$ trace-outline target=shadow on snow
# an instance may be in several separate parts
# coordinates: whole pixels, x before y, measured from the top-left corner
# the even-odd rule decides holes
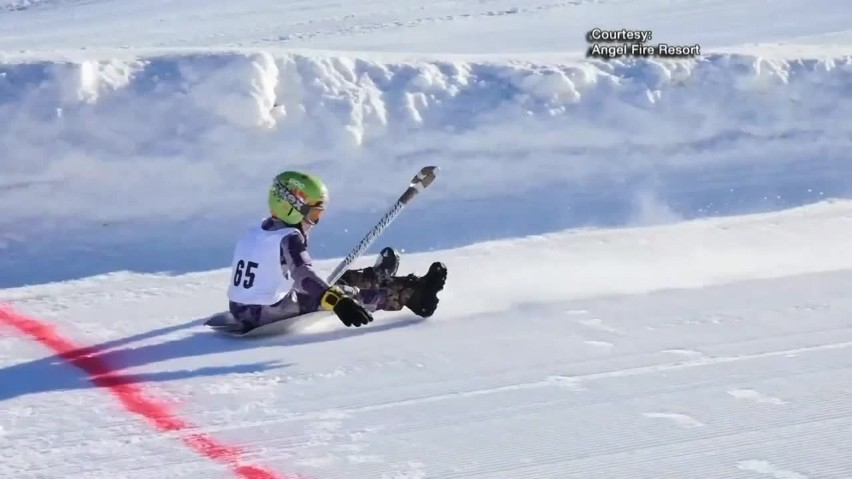
[[[100,376],[110,385],[171,381],[199,377],[224,376],[255,373],[288,367],[294,365],[285,361],[266,361],[168,371],[133,373],[121,373],[126,369],[176,359],[269,347],[294,346],[340,340],[352,337],[417,325],[426,320],[418,317],[382,321],[378,319],[370,326],[358,328],[345,328],[328,331],[256,338],[237,338],[221,335],[203,326],[201,320],[193,320],[177,325],[169,326],[57,355],[0,368],[0,401],[31,394],[90,388],[97,387],[92,382],[93,377],[86,374],[71,374],[69,368],[83,358],[95,358],[110,368],[111,372],[108,377]],[[183,331],[190,333],[176,339],[137,347],[130,344]],[[282,355],[286,357],[286,349],[282,349]],[[204,331],[188,331],[200,328]]]

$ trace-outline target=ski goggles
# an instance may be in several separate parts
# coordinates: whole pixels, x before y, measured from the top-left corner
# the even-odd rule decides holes
[[[313,204],[307,204],[303,209],[303,214],[306,220],[307,221],[312,224],[317,224],[320,220],[323,215],[325,210],[325,206],[323,202],[317,202]]]

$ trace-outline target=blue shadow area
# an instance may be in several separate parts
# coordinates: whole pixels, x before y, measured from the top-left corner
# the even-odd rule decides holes
[[[412,253],[463,246],[482,241],[537,234],[574,228],[603,228],[661,223],[705,217],[773,211],[836,198],[852,198],[852,163],[833,159],[815,159],[808,161],[780,163],[771,167],[744,166],[713,170],[662,171],[654,174],[626,175],[618,180],[608,177],[576,184],[538,182],[534,188],[513,193],[497,191],[483,198],[467,198],[453,191],[440,190],[440,181],[452,182],[453,167],[445,168],[437,184],[410,205],[371,247],[369,254],[388,244]],[[244,218],[198,219],[176,223],[137,223],[97,225],[7,244],[0,258],[0,288],[79,278],[119,270],[153,273],[167,272],[176,274],[227,267],[236,236],[255,219],[251,214]],[[312,233],[309,246],[316,259],[344,256],[378,220],[384,210],[340,213],[333,208]]]
[[[279,336],[255,338],[234,338],[218,334],[204,327],[201,320],[195,320],[146,332],[57,355],[0,368],[0,402],[25,395],[96,387],[91,376],[84,374],[69,374],[70,367],[95,361],[118,373],[100,379],[108,386],[124,384],[171,381],[191,378],[254,373],[293,366],[285,361],[267,361],[221,366],[210,366],[192,369],[143,373],[121,373],[124,369],[142,366],[169,360],[267,347],[282,347],[341,340],[351,337],[414,326],[424,322],[423,318],[412,316],[393,320],[375,322],[369,326],[355,329],[342,328],[318,333],[303,333],[293,336]],[[174,339],[142,346],[128,346],[134,343],[192,329],[201,330]]]

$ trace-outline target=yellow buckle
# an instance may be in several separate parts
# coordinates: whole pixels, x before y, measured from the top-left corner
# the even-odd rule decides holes
[[[340,294],[332,290],[328,290],[321,298],[321,305],[324,309],[329,310],[333,310],[335,306],[336,306],[340,299]]]

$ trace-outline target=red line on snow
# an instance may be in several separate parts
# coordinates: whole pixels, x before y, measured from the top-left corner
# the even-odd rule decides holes
[[[89,380],[95,385],[106,389],[117,398],[127,411],[141,416],[162,432],[172,432],[193,429],[192,425],[180,418],[165,404],[147,397],[141,384],[131,376],[119,373],[100,357],[96,356],[91,348],[84,349],[77,346],[57,332],[54,326],[36,319],[17,313],[8,306],[0,305],[0,323],[14,328],[52,350],[70,364],[80,369],[89,375]],[[239,464],[242,451],[234,446],[223,445],[210,436],[202,433],[192,433],[181,437],[181,441],[192,450],[212,460],[227,465],[239,477],[246,479],[286,479],[257,466]]]

